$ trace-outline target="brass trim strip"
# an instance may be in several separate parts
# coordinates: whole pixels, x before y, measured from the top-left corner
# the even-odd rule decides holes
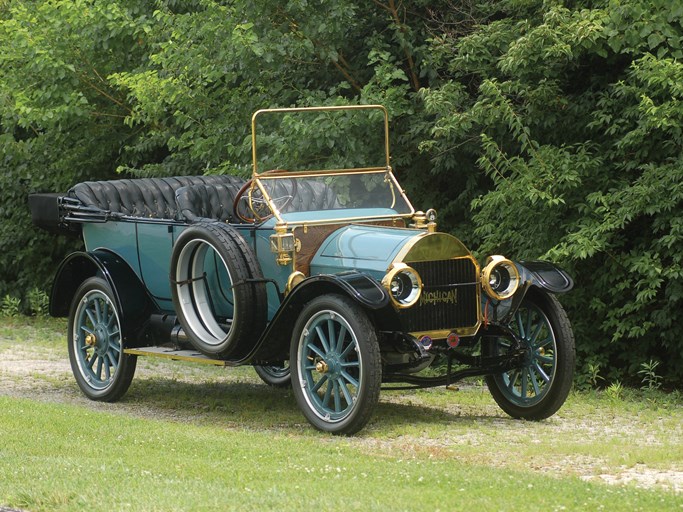
[[[293,171],[279,170],[271,170],[258,174],[257,177],[264,180],[271,179],[293,178],[302,177],[325,177],[339,175],[340,173],[349,174],[363,174],[382,173],[393,170],[393,169],[385,167],[369,167],[365,168],[354,168],[332,169],[308,170]]]

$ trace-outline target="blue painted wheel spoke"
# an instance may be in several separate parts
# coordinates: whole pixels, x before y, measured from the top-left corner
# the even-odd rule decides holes
[[[519,371],[515,371],[511,377],[509,375],[509,381],[508,386],[507,386],[511,393],[514,393],[514,389],[518,380],[520,376],[520,372]]]
[[[118,367],[118,356],[115,352],[114,350],[110,350],[108,354],[108,358],[110,362],[110,364],[114,371],[116,371]]]
[[[540,395],[541,391],[539,384],[536,377],[536,372],[530,370],[529,373],[531,383],[533,388],[534,393],[534,397]]]
[[[338,380],[338,385],[341,389],[343,393],[347,406],[353,404],[353,400],[352,396],[347,387],[344,381],[340,378]]]
[[[349,353],[351,350],[355,348],[356,344],[352,339],[347,346],[340,355],[341,358],[345,358]]]
[[[98,358],[96,354],[94,352],[90,357],[90,359],[87,359],[87,350],[86,352],[86,361],[85,359],[86,364],[90,370],[94,373],[95,370],[93,369],[94,365]]]
[[[102,372],[103,368],[103,364],[104,362],[102,357],[101,356],[97,356],[97,369],[95,373],[98,379],[101,379]]]
[[[103,380],[108,381],[111,377],[111,368],[110,370],[111,363],[110,359],[107,353],[103,357],[103,366],[105,377]]]
[[[86,326],[81,324],[80,329],[83,331],[88,334],[93,334],[94,332],[93,330]]]
[[[337,342],[335,334],[335,322],[331,318],[327,320],[327,329],[329,346],[329,350],[333,350],[337,347]]]
[[[528,387],[528,371],[526,367],[522,369],[521,374],[521,397],[525,398],[527,397]]]
[[[321,343],[325,353],[329,353],[330,350],[329,345],[327,339],[320,326],[316,324],[315,330]],[[321,356],[322,358],[322,354],[320,354]]]
[[[334,407],[336,412],[340,412],[342,411],[341,402],[341,398],[338,381],[334,380],[333,382],[332,380],[334,399]]]
[[[546,384],[550,382],[550,378],[546,372],[544,370],[538,363],[539,362],[534,362],[533,365],[533,370],[534,368],[536,375],[537,373]]]
[[[93,302],[94,305],[96,318],[98,323],[102,322],[103,318],[102,314],[100,300],[96,298]]]
[[[326,356],[326,354],[313,344],[310,343],[305,347],[309,350],[313,352],[320,357],[324,359]]]
[[[331,395],[332,389],[331,383],[328,380],[323,399],[322,404],[325,407],[329,407],[329,403]]]
[[[328,376],[329,375],[325,374],[320,379],[311,389],[312,392],[317,392],[320,387],[328,380]]]
[[[93,328],[97,325],[97,321],[94,315],[94,313],[88,306],[84,311],[90,321]]]
[[[521,312],[517,312],[516,317],[519,337],[523,339],[525,337],[525,333],[524,329],[522,316]]]
[[[341,375],[346,381],[357,388],[359,388],[359,382],[353,377],[348,373],[346,371],[342,370]]]
[[[336,351],[341,354],[344,355],[342,352],[345,336],[346,338],[347,331],[345,326],[341,324],[339,333],[337,338],[337,342]]]
[[[533,331],[533,332],[529,338],[530,343],[534,346],[535,346],[538,336],[543,328],[545,324],[543,322],[539,322]]]

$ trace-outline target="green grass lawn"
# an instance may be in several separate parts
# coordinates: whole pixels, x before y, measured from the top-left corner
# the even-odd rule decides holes
[[[600,475],[683,472],[683,404],[678,394],[625,392],[621,400],[603,393],[573,394],[558,415],[538,424],[511,420],[498,410],[485,388],[475,383],[453,393],[442,389],[384,393],[372,422],[357,436],[345,439],[316,432],[304,421],[289,390],[276,390],[261,384],[251,368],[227,369],[141,358],[139,371],[128,394],[117,404],[92,403],[81,396],[67,370],[63,322],[1,319],[0,324],[0,360],[30,366],[29,358],[48,361],[47,367],[24,373],[9,365],[0,367],[0,505],[34,511],[89,510],[444,510],[683,510],[683,494],[656,482],[643,489],[640,482],[606,485]]]

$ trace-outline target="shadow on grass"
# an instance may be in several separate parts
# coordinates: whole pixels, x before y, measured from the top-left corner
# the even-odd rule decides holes
[[[163,377],[149,379],[136,379],[121,403],[145,409],[145,416],[156,417],[260,430],[274,428],[281,429],[309,427],[299,409],[291,389],[274,388],[261,383],[241,382],[201,382],[191,383]],[[420,398],[409,393],[397,397],[396,392],[389,392],[392,401],[380,401],[371,420],[372,430],[387,431],[400,430],[404,427],[416,428],[443,425],[449,428],[466,427],[482,421],[504,419],[497,415],[487,415],[485,407],[478,408],[470,406],[459,408],[456,403],[455,412],[434,406],[415,403]]]

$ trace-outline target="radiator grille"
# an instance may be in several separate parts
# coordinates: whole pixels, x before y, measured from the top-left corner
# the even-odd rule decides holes
[[[404,324],[404,328],[409,332],[420,332],[440,330],[451,330],[457,328],[474,326],[478,321],[478,303],[476,266],[470,258],[422,262],[411,262],[410,265],[420,274],[423,284],[423,292],[418,304],[399,313]]]

